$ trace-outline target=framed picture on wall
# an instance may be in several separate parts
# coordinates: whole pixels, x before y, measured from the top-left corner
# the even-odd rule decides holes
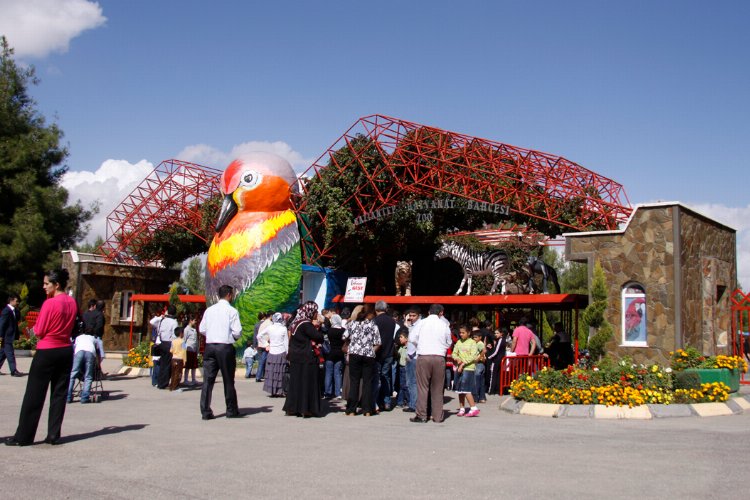
[[[646,295],[642,287],[635,285],[630,285],[623,290],[622,297],[622,333],[623,331],[622,345],[631,346],[647,346],[646,299]]]

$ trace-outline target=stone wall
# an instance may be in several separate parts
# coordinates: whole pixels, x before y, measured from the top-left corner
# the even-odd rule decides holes
[[[736,235],[713,221],[691,211],[682,209],[679,215],[680,220],[682,285],[683,306],[682,311],[683,343],[697,348],[706,354],[729,353],[730,348],[728,340],[731,323],[731,313],[730,296],[736,285]]]
[[[591,282],[594,263],[599,260],[605,273],[609,292],[609,305],[605,316],[614,328],[614,337],[607,345],[607,350],[618,357],[629,356],[638,362],[653,362],[666,363],[668,352],[674,349],[675,339],[674,235],[671,208],[663,207],[658,209],[636,211],[625,233],[613,232],[589,233],[585,235],[566,235],[566,255],[569,260],[581,261],[589,263],[589,282]],[[642,285],[646,292],[647,308],[648,347],[626,347],[621,345],[623,337],[621,291],[626,284],[634,282]]]
[[[167,293],[171,284],[179,279],[180,271],[155,267],[144,267],[124,265],[102,261],[93,256],[67,251],[63,253],[63,267],[69,270],[71,278],[69,285],[82,310],[86,309],[89,299],[105,300],[105,318],[104,343],[106,351],[126,351],[130,340],[130,321],[121,319],[120,303],[123,291],[129,290],[143,294],[160,294]],[[144,312],[142,303],[135,302],[133,312],[134,343],[138,340],[140,334],[148,334],[148,329],[145,324],[149,317],[148,311]]]
[[[638,363],[667,363],[670,351],[688,345],[696,347],[706,354],[729,352],[728,339],[731,322],[730,296],[736,285],[736,232],[679,204],[656,204],[638,207],[624,231],[608,231],[566,235],[566,255],[568,259],[587,263],[591,280],[595,261],[599,261],[605,273],[609,291],[609,304],[606,315],[616,331],[614,337],[606,346],[608,351],[616,357],[630,356]],[[622,325],[621,294],[623,287],[630,283],[639,283],[646,292],[647,347],[622,346],[623,329]]]

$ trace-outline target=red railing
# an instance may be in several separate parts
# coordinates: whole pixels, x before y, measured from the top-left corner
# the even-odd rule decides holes
[[[501,360],[500,369],[500,394],[504,394],[506,390],[510,388],[511,383],[523,374],[527,374],[532,375],[543,368],[550,366],[549,358],[542,355],[533,355],[529,356],[506,356]]]
[[[750,359],[747,347],[750,342],[747,335],[750,330],[750,294],[745,293],[740,289],[736,289],[731,298],[732,320],[732,338],[731,342],[732,346],[732,354],[746,359]],[[741,373],[740,385],[750,385],[750,373]]]

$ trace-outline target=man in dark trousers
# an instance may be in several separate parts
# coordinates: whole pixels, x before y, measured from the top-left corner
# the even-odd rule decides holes
[[[234,381],[236,365],[234,342],[240,337],[242,330],[238,312],[230,303],[234,294],[233,288],[227,285],[223,285],[218,289],[219,301],[215,304],[206,309],[198,329],[200,334],[206,337],[203,368],[204,372],[204,378],[201,392],[200,405],[202,420],[210,420],[215,418],[211,408],[212,391],[218,373],[221,372],[224,388],[227,418],[238,418],[243,416],[239,411]]]
[[[23,374],[17,370],[13,342],[19,338],[19,334],[18,323],[20,319],[20,313],[17,307],[19,299],[18,295],[11,293],[8,297],[7,304],[0,313],[0,341],[2,345],[0,352],[0,369],[7,358],[11,376],[19,377]]]
[[[391,315],[387,313],[388,304],[381,300],[376,302],[375,307],[376,316],[373,321],[378,328],[381,338],[381,344],[380,348],[376,353],[376,367],[375,376],[373,379],[373,395],[378,406],[386,411],[390,411],[392,407],[391,401],[393,389],[392,373],[393,353],[394,337],[397,325],[395,321]]]
[[[153,318],[150,322],[151,325],[157,328],[160,341],[159,347],[160,357],[160,364],[157,387],[160,389],[166,389],[169,385],[171,374],[171,367],[172,355],[170,351],[171,347],[171,341],[175,338],[174,331],[179,325],[176,319],[176,307],[170,303],[167,307],[166,314]]]

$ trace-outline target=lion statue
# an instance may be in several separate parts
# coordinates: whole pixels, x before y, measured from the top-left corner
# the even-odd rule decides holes
[[[395,280],[396,296],[402,296],[402,288],[404,291],[404,296],[411,296],[412,272],[412,261],[397,261],[395,271]]]

